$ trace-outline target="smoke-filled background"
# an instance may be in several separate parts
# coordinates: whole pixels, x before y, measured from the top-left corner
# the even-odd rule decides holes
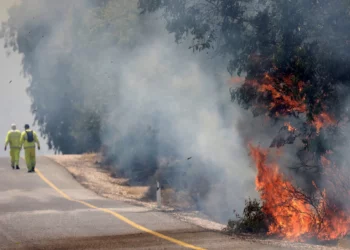
[[[324,0],[310,1],[258,1],[252,0],[166,1],[140,0],[141,8],[147,13],[153,13],[158,10],[164,11],[168,31],[174,33],[177,40],[181,41],[184,37],[192,37],[194,50],[200,51],[215,47],[218,52],[229,57],[228,71],[242,77],[234,77],[231,81],[237,84],[231,91],[232,100],[258,118],[242,120],[239,133],[250,143],[250,152],[257,169],[256,184],[263,202],[262,213],[273,219],[265,227],[270,233],[297,240],[316,237],[323,240],[335,239],[348,234],[350,227],[349,215],[350,211],[349,197],[350,181],[348,168],[349,158],[344,152],[348,151],[349,92],[350,74],[350,56],[349,52],[350,40],[350,6],[348,1],[341,0],[332,2]]]
[[[191,54],[188,50],[191,39],[178,45],[165,29],[165,22],[157,15],[139,15],[138,1],[94,1],[90,0],[68,1],[55,1],[35,0],[23,2],[9,10],[10,18],[3,28],[7,45],[14,56],[23,55],[23,71],[30,80],[29,94],[32,98],[31,110],[42,133],[47,138],[49,147],[57,152],[68,153],[79,153],[103,150],[107,162],[115,166],[118,171],[138,183],[153,184],[157,178],[163,184],[194,193],[197,206],[223,222],[233,214],[232,209],[242,210],[245,198],[255,195],[254,186],[254,168],[249,168],[249,159],[236,126],[241,117],[238,108],[231,104],[229,76],[226,69],[227,60],[215,54]]]
[[[14,54],[10,57],[7,56],[7,50],[3,47],[4,41],[2,38],[0,41],[0,71],[2,88],[1,89],[1,99],[0,101],[1,105],[0,112],[1,120],[0,129],[3,142],[5,142],[5,137],[8,130],[10,130],[10,125],[13,123],[17,123],[18,129],[23,130],[26,123],[32,125],[34,121],[33,116],[30,111],[31,101],[25,90],[29,85],[28,79],[25,79],[21,74],[22,69],[21,64],[22,55]],[[0,3],[0,21],[3,22],[7,21],[8,17],[7,10],[19,1],[11,0],[2,0]],[[47,154],[51,153],[48,149],[44,139],[40,137],[42,143],[42,147],[39,154]],[[0,152],[0,156],[8,156],[8,152],[1,150]],[[33,128],[37,130],[37,127]]]
[[[60,1],[31,0],[22,2],[9,10],[10,19],[1,27],[6,46],[13,55],[23,55],[22,70],[30,82],[28,93],[32,100],[31,111],[42,135],[47,139],[49,148],[62,153],[102,152],[105,165],[113,165],[115,173],[130,178],[130,182],[154,186],[156,179],[182,196],[190,197],[197,207],[221,221],[228,220],[234,208],[242,212],[245,197],[256,197],[254,178],[264,204],[263,211],[274,218],[278,233],[298,237],[304,233],[324,239],[329,231],[337,231],[332,237],[336,238],[347,233],[350,226],[349,214],[350,206],[346,203],[350,182],[347,170],[348,160],[345,154],[348,145],[347,132],[349,118],[350,49],[350,6],[347,0],[338,0],[331,3],[325,0],[309,1],[203,0],[159,1],[152,0],[128,1],[98,0]],[[284,233],[281,225],[295,230],[289,219],[292,212],[297,225],[307,224],[308,231],[295,234]],[[337,230],[334,221],[342,221],[348,224]],[[294,199],[301,200],[297,208],[290,212]],[[292,179],[290,183],[277,173],[288,174]],[[315,222],[326,221],[324,230]],[[257,168],[251,166],[248,150]],[[282,211],[274,209],[284,204],[286,208]],[[306,221],[302,214],[309,214],[312,218]],[[327,190],[329,197],[322,194],[321,189]],[[268,152],[262,148],[275,148]],[[324,218],[317,218],[321,213]]]

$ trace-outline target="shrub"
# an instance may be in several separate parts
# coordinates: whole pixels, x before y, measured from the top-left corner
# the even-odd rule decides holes
[[[262,205],[258,200],[254,199],[249,199],[245,201],[245,207],[241,216],[235,211],[234,211],[236,219],[228,221],[228,225],[224,230],[226,233],[233,234],[251,233],[256,234],[266,234],[268,230],[268,221],[269,221],[268,217],[262,210]]]

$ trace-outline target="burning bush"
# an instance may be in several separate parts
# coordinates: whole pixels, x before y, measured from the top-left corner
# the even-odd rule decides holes
[[[272,235],[290,240],[301,241],[313,240],[326,241],[338,239],[347,235],[350,229],[350,207],[345,205],[342,201],[349,199],[350,189],[350,178],[340,168],[335,166],[331,161],[324,156],[322,158],[322,164],[325,169],[324,173],[327,177],[328,183],[321,189],[312,181],[314,189],[310,192],[294,186],[292,180],[288,180],[280,171],[279,165],[275,162],[269,163],[269,151],[250,145],[250,152],[257,168],[256,186],[261,198],[262,202],[250,199],[246,201],[243,215],[236,214],[236,219],[229,221],[225,232],[238,234],[245,233]]]
[[[339,179],[344,175],[339,175],[338,171],[327,172],[330,184],[325,186],[322,191],[313,181],[314,190],[309,194],[301,189],[294,186],[291,181],[287,180],[281,172],[277,163],[268,163],[268,151],[250,145],[250,151],[257,168],[256,186],[261,196],[263,202],[262,211],[266,216],[271,216],[272,220],[270,220],[268,227],[268,235],[277,235],[287,239],[302,241],[312,238],[320,240],[333,240],[344,236],[350,231],[350,212],[349,207],[344,206],[340,206],[342,199],[349,199],[349,189],[343,185],[349,185],[349,180]],[[332,163],[323,156],[323,162],[330,167]]]

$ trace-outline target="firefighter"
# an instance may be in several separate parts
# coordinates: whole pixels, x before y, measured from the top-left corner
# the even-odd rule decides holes
[[[28,170],[28,173],[35,172],[36,158],[36,151],[35,144],[37,144],[37,147],[39,151],[40,149],[40,143],[36,134],[33,130],[32,131],[27,123],[24,128],[26,130],[22,132],[20,141],[21,149],[23,146],[25,153],[25,159]]]
[[[14,169],[20,169],[19,166],[20,151],[21,149],[20,141],[21,133],[20,131],[16,129],[16,125],[14,124],[11,125],[11,130],[9,131],[8,132],[6,137],[4,151],[5,149],[6,152],[8,144],[10,146],[10,150],[11,166]]]

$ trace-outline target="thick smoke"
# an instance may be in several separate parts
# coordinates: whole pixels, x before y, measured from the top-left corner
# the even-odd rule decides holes
[[[92,1],[83,0],[71,1],[54,1],[36,0],[29,3],[24,0],[20,6],[11,9],[9,26],[18,31],[15,49],[25,55],[23,62],[24,71],[31,76],[32,80],[29,92],[34,100],[33,112],[37,115],[43,133],[50,136],[60,133],[60,138],[52,142],[52,146],[64,151],[56,142],[61,140],[70,145],[78,145],[74,142],[88,135],[86,128],[89,124],[80,110],[88,111],[101,119],[100,130],[101,144],[107,147],[108,156],[116,161],[126,174],[137,175],[132,169],[138,164],[155,172],[152,165],[158,165],[162,158],[173,158],[177,160],[178,168],[186,172],[173,179],[180,183],[184,177],[190,185],[199,185],[197,176],[202,176],[205,181],[203,185],[210,191],[198,201],[202,209],[222,221],[233,215],[232,209],[242,210],[245,197],[254,195],[254,168],[249,168],[249,159],[236,126],[242,115],[231,103],[226,71],[226,61],[222,58],[209,59],[207,55],[194,55],[189,52],[187,42],[176,46],[172,36],[168,35],[162,22],[155,17],[140,17],[134,0],[134,7],[124,10],[129,13],[120,20],[112,18],[114,13],[132,2],[118,1],[97,4]],[[110,19],[108,26],[100,23],[98,8],[104,8],[103,18]],[[63,134],[75,125],[83,132],[76,134]],[[41,120],[39,114],[45,114],[45,119]]]

